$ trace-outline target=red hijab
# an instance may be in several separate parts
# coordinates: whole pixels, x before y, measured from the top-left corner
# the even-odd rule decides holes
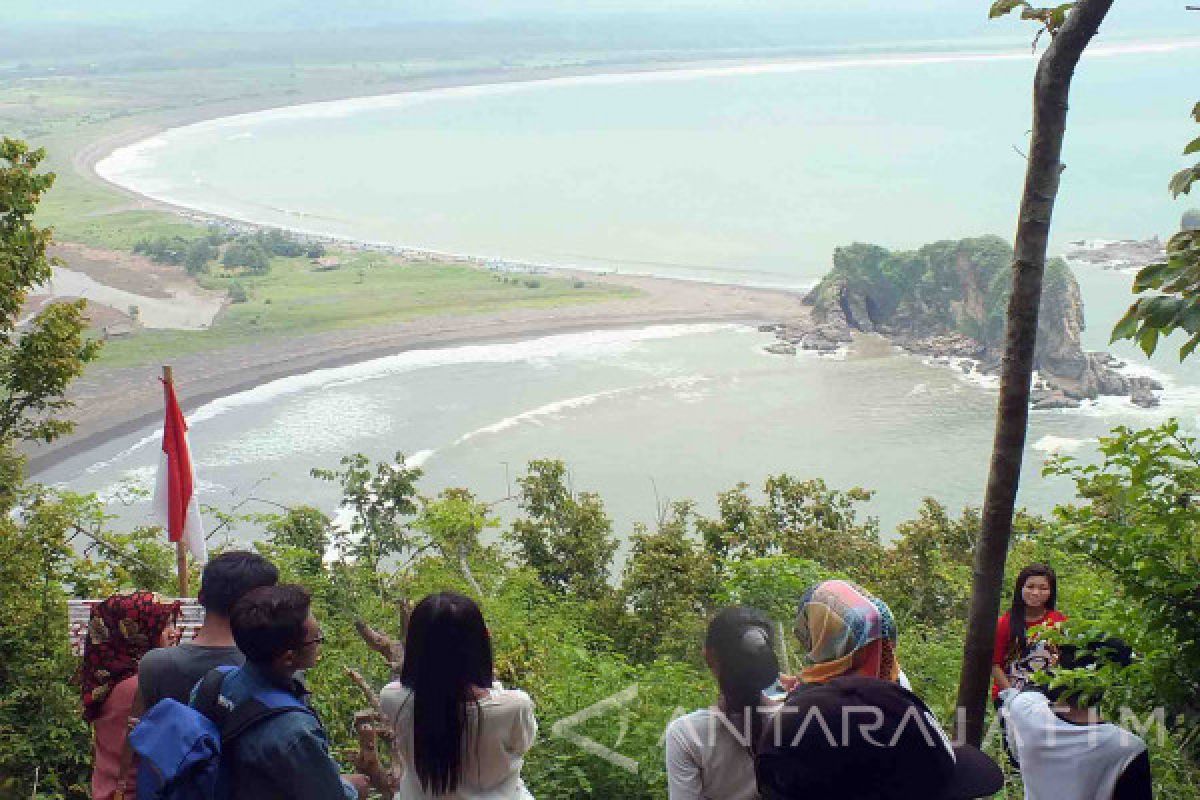
[[[115,594],[92,607],[84,647],[83,658],[79,673],[82,695],[84,720],[90,722],[100,715],[104,704],[114,686],[137,672],[138,664],[144,654],[157,646],[164,630],[179,617],[181,609],[179,601],[168,601],[155,593],[144,591]]]

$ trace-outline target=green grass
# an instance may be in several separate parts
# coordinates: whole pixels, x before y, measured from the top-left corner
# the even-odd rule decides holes
[[[106,343],[97,362],[105,366],[129,366],[154,363],[179,354],[218,350],[258,340],[279,338],[323,331],[388,325],[427,315],[469,315],[516,308],[545,308],[633,297],[640,293],[630,288],[587,284],[578,288],[572,279],[547,275],[508,277],[460,264],[429,262],[412,263],[379,254],[342,252],[343,265],[337,270],[317,271],[307,258],[273,258],[271,272],[264,276],[207,277],[203,283],[212,288],[226,288],[236,280],[249,290],[250,301],[228,306],[208,331],[145,331]],[[526,280],[537,280],[537,288],[527,287]]]
[[[176,125],[196,118],[326,97],[363,95],[398,88],[403,80],[440,71],[495,66],[484,59],[461,62],[361,62],[279,65],[224,63],[223,56],[201,67],[173,68],[174,56],[165,56],[163,69],[133,72],[106,72],[103,76],[67,75],[0,81],[0,132],[25,138],[48,152],[43,167],[56,173],[56,184],[39,205],[37,223],[53,227],[56,240],[128,252],[139,239],[177,235],[189,239],[205,234],[205,226],[165,211],[135,209],[136,199],[75,168],[73,156],[94,142],[129,129]],[[536,289],[525,286],[525,275],[506,282],[483,270],[455,263],[410,263],[378,254],[342,252],[343,268],[319,273],[307,259],[275,258],[268,276],[207,277],[202,281],[211,288],[226,289],[236,280],[249,291],[249,302],[227,306],[210,331],[144,331],[105,343],[99,365],[125,366],[157,362],[179,354],[214,351],[251,342],[321,331],[389,325],[424,315],[468,315],[513,308],[555,307],[635,296],[638,292],[623,287],[575,286],[571,279],[540,275]]]

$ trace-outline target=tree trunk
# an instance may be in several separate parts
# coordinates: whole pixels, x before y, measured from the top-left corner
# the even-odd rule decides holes
[[[1008,307],[1006,337],[994,442],[982,518],[982,532],[975,554],[972,593],[958,697],[957,740],[979,745],[982,740],[995,630],[1027,429],[1030,390],[1042,284],[1051,218],[1063,166],[1060,160],[1066,124],[1070,83],[1077,63],[1110,8],[1114,0],[1079,0],[1041,58],[1035,75],[1032,138],[1016,236],[1011,295]]]

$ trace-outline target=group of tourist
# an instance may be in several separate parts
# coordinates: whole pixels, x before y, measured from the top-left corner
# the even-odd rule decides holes
[[[300,675],[316,664],[324,637],[305,588],[278,583],[278,569],[256,553],[230,551],[211,560],[204,570],[199,598],[206,619],[190,641],[179,643],[179,604],[148,592],[119,593],[93,607],[80,670],[84,717],[94,728],[93,800],[182,796],[171,781],[202,781],[205,765],[213,766],[215,795],[240,799],[355,800],[371,792],[367,776],[341,773]],[[829,579],[809,589],[799,603],[794,630],[805,657],[799,675],[782,675],[774,626],[762,612],[746,607],[723,608],[709,622],[703,653],[719,689],[716,705],[673,720],[664,735],[670,800],[783,800],[815,798],[970,798],[991,796],[1002,788],[1003,772],[983,751],[950,742],[926,704],[912,691],[897,653],[897,624],[886,603],[852,582]],[[401,771],[396,799],[518,800],[531,797],[520,775],[524,757],[536,740],[537,724],[530,696],[494,682],[491,637],[480,609],[469,597],[447,592],[424,597],[409,616],[400,678],[379,693],[383,713],[394,729]],[[1079,649],[1054,647],[1040,633],[1066,619],[1057,609],[1054,571],[1034,564],[1019,575],[1012,605],[997,627],[995,698],[1006,724],[1006,743],[1024,781],[1026,799],[1150,798],[1147,747],[1138,737],[1101,720],[1078,696],[1034,690],[1034,672],[1130,658],[1128,648],[1114,640]],[[214,723],[213,734],[188,739],[191,719]],[[171,745],[172,735],[187,740],[162,760],[144,751]]]

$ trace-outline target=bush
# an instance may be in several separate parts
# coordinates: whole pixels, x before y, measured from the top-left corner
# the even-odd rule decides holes
[[[217,257],[217,249],[205,238],[196,240],[189,245],[184,260],[184,265],[189,274],[198,274],[207,271],[209,262]]]
[[[537,279],[527,279],[522,283],[526,288],[535,289],[540,288],[541,284],[541,281]]]
[[[249,295],[247,289],[240,283],[234,281],[229,288],[229,295],[231,303],[237,304],[249,302]]]
[[[172,265],[180,265],[184,263],[193,242],[179,236],[161,236],[150,238],[143,238],[134,244],[133,253],[144,255],[156,263]]]
[[[241,267],[251,272],[263,274],[269,271],[270,263],[270,257],[265,249],[256,241],[238,240],[227,246],[222,261],[223,265],[227,267]]]

